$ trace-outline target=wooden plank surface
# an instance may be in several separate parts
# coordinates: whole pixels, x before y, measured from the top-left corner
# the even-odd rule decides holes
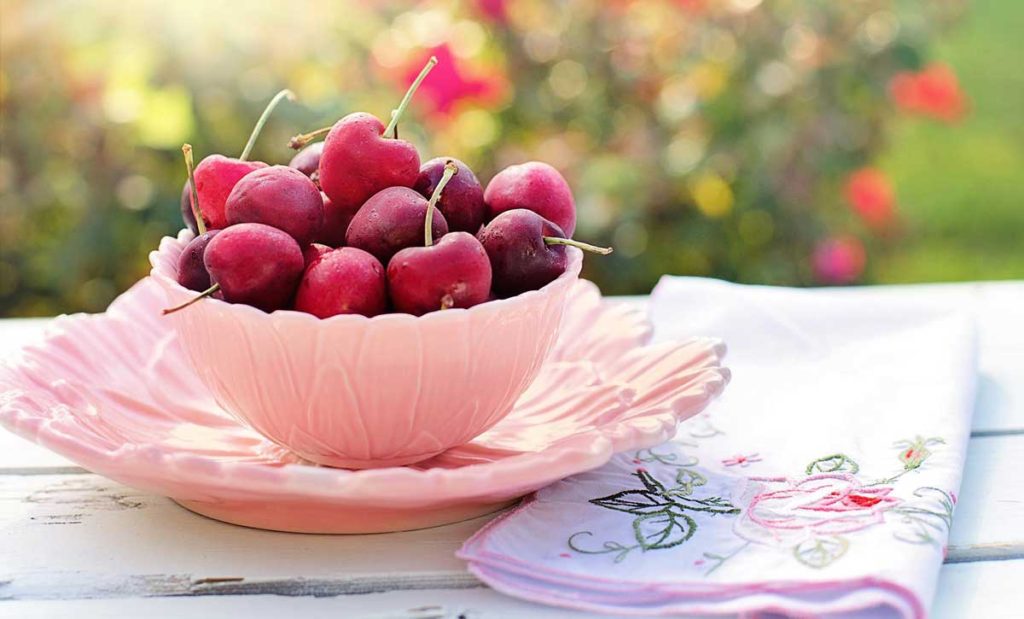
[[[122,619],[128,617],[144,617],[148,619],[179,619],[222,617],[244,617],[248,619],[280,619],[285,616],[306,619],[585,619],[595,615],[539,605],[502,595],[487,588],[461,591],[400,591],[339,598],[292,598],[267,595],[190,598],[149,598],[0,602],[0,617],[31,619],[52,619],[59,617],[102,619]],[[616,615],[600,615],[600,617],[615,619]]]
[[[149,619],[195,618],[221,616],[243,616],[249,619],[279,619],[283,617],[300,617],[304,619],[498,619],[520,618],[541,619],[582,619],[591,615],[542,606],[508,597],[488,589],[401,591],[336,598],[299,598],[268,595],[160,598],[111,598],[80,600],[12,601],[0,603],[0,617],[32,619],[52,619],[56,617],[119,619],[126,617],[145,617]],[[943,569],[933,610],[934,619],[1015,619],[1021,616],[1019,605],[1012,600],[1020,600],[1020,583],[1024,581],[1024,560],[947,565]]]

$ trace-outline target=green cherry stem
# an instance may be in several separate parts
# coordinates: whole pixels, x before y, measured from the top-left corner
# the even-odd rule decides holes
[[[270,116],[282,99],[287,98],[291,101],[295,101],[295,95],[289,89],[284,89],[276,94],[267,105],[257,122],[239,158],[242,161],[247,160],[263,128]]]
[[[196,221],[197,229],[200,235],[206,233],[206,226],[201,211],[197,189],[194,177],[194,170],[192,150],[192,145],[185,143],[182,147],[183,154],[187,171],[191,194],[191,198],[190,202],[193,215]]]
[[[400,119],[416,91],[424,79],[438,62],[435,56],[431,57],[407,91],[398,107],[391,112],[389,123],[381,135],[386,138],[390,133],[392,138],[398,139],[397,125]],[[328,126],[306,133],[293,136],[289,142],[289,147],[295,150],[300,150],[315,140],[328,134],[333,126]]]
[[[391,116],[390,122],[382,134],[385,137],[394,132],[395,137],[397,137],[397,125],[401,117],[404,113],[416,91],[422,82],[438,62],[436,56],[431,56],[417,77],[411,85],[397,108],[393,112]]]
[[[432,194],[428,202],[427,211],[425,219],[425,247],[430,247],[433,243],[432,232],[433,212],[436,204],[440,199],[442,191],[454,175],[458,174],[458,169],[456,164],[450,160],[445,163],[443,174]]]
[[[213,284],[213,285],[193,298],[176,306],[162,310],[162,315],[167,315],[183,309],[217,292],[220,288],[220,284]]]
[[[311,132],[294,136],[289,140],[289,147],[295,150],[299,150],[319,138],[327,135],[334,126],[327,126]]]
[[[558,237],[546,236],[542,238],[547,245],[563,245],[575,247],[585,251],[602,255],[607,255],[613,253],[613,248],[609,247],[604,248],[585,243],[580,241]]]

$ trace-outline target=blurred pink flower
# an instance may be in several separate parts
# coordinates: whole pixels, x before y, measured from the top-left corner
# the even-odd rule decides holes
[[[429,102],[434,115],[449,116],[459,104],[466,102],[492,102],[500,96],[504,88],[505,80],[496,72],[485,75],[478,74],[454,54],[448,44],[443,44],[427,51],[411,63],[403,76],[403,84],[409,84],[414,80],[431,55],[437,56],[438,64],[420,86],[416,96],[417,100]]]
[[[869,226],[873,228],[881,228],[892,222],[895,214],[895,199],[893,189],[887,177],[879,170],[872,168],[863,168],[850,174],[845,184],[845,197],[854,211]]]
[[[501,24],[506,24],[508,21],[507,0],[476,0],[475,3],[477,11],[490,21]]]
[[[813,266],[816,277],[822,282],[830,284],[848,284],[857,280],[863,273],[866,262],[866,252],[861,242],[855,237],[845,235],[828,239],[819,243],[815,249],[812,259]]]
[[[947,122],[955,122],[962,118],[966,111],[967,105],[965,96],[960,88],[956,74],[947,66],[940,63],[934,63],[919,72],[900,72],[892,78],[889,85],[890,95],[897,106],[907,112],[933,118]]]

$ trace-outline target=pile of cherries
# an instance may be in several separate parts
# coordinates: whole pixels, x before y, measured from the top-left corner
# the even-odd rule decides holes
[[[439,157],[422,164],[414,144],[398,138],[397,124],[415,91],[437,61],[432,57],[385,125],[373,115],[359,112],[347,115],[330,127],[292,138],[292,147],[301,150],[286,167],[247,160],[255,140],[274,107],[291,92],[282,91],[268,104],[240,158],[210,155],[193,168],[190,145],[182,147],[189,176],[182,193],[182,212],[186,223],[197,235],[180,255],[178,283],[202,294],[163,313],[175,312],[207,296],[271,311],[290,308],[323,318],[340,314],[378,315],[392,310],[416,315],[449,308],[468,308],[487,301],[537,289],[557,278],[567,267],[566,245],[604,254],[612,251],[572,240],[576,217],[573,195],[564,178],[551,166],[537,161],[509,167],[497,174],[484,190],[469,166],[454,158]],[[311,142],[326,134],[324,142]]]

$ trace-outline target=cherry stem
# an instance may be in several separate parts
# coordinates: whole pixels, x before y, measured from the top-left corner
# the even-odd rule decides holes
[[[575,247],[585,251],[602,255],[607,255],[613,253],[613,248],[609,247],[604,248],[589,244],[580,241],[558,237],[544,236],[543,239],[546,244],[551,245],[563,245]]]
[[[182,145],[182,150],[187,170],[189,186],[190,186],[190,204],[193,215],[196,221],[197,232],[201,235],[207,231],[200,207],[198,194],[194,176],[194,170],[192,150],[192,146],[186,143]]]
[[[327,127],[324,127],[311,132],[294,136],[290,140],[289,147],[295,150],[301,149],[310,143],[319,138],[328,134],[333,127],[332,125]]]
[[[291,101],[295,101],[295,95],[289,89],[284,89],[276,94],[267,105],[257,122],[239,158],[242,161],[247,160],[263,128],[270,116],[282,99],[287,98]]]
[[[173,307],[162,310],[162,315],[167,315],[183,309],[217,292],[220,288],[220,284],[214,284],[195,297],[183,303]]]
[[[385,137],[394,131],[394,137],[397,138],[397,125],[401,117],[404,113],[416,91],[422,82],[438,62],[436,56],[431,56],[417,77],[411,85],[397,108],[393,112],[391,116],[390,122],[382,134]]]
[[[435,207],[441,196],[442,191],[454,175],[458,174],[458,169],[456,165],[453,161],[449,160],[445,163],[443,174],[432,194],[428,202],[425,220],[425,247],[429,247],[433,245],[432,230],[433,214]]]

